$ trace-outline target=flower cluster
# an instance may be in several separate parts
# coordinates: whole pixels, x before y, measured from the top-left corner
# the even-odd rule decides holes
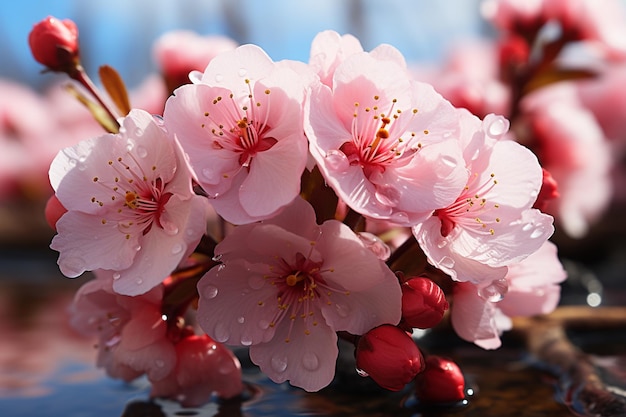
[[[400,51],[387,44],[366,52],[355,37],[325,30],[313,39],[309,62],[274,61],[257,45],[238,46],[224,39],[189,42],[189,53],[165,72],[170,93],[160,114],[128,106],[123,86],[105,71],[105,86],[117,109],[109,108],[106,100],[87,101],[93,114],[109,132],[60,150],[50,166],[50,181],[55,192],[46,214],[57,232],[50,247],[59,252],[58,267],[69,278],[94,270],[96,278],[83,286],[73,303],[74,322],[81,331],[98,336],[98,362],[111,376],[128,380],[146,374],[153,385],[153,395],[174,398],[186,404],[201,404],[214,392],[224,397],[236,396],[242,389],[239,362],[224,345],[247,348],[251,360],[271,379],[316,392],[333,382],[339,337],[354,343],[357,372],[396,392],[412,382],[422,402],[452,402],[464,398],[464,377],[456,364],[438,356],[425,354],[411,335],[414,329],[429,329],[448,319],[459,337],[489,350],[501,346],[500,334],[511,327],[511,316],[545,314],[555,309],[565,275],[554,244],[548,241],[554,230],[552,216],[541,211],[555,203],[562,178],[557,168],[547,170],[518,134],[520,116],[536,130],[549,125],[548,134],[556,134],[554,114],[542,110],[551,78],[543,72],[555,58],[545,49],[540,66],[528,49],[546,23],[562,16],[562,32],[569,40],[591,39],[617,51],[602,27],[560,13],[554,1],[529,14],[514,1],[491,1],[484,6],[487,14],[510,36],[500,50],[500,60],[510,83],[529,82],[517,94],[533,90],[533,98],[484,94],[477,103],[457,84],[446,84],[452,103],[410,69]],[[35,27],[30,43],[36,58],[51,69],[65,71],[78,81],[84,81],[75,38],[61,36],[72,26],[50,18]],[[73,67],[52,53],[58,36],[68,40],[61,49],[76,52]],[[162,43],[161,55],[176,59],[170,40]],[[547,144],[540,156],[548,158]]]

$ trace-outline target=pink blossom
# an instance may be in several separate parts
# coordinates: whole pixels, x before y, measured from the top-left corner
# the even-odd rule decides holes
[[[358,39],[349,34],[341,35],[334,31],[330,30],[319,32],[312,41],[310,53],[309,64],[313,71],[318,75],[321,82],[332,89],[334,72],[341,63],[351,55],[363,52],[363,49]],[[402,54],[395,48],[387,44],[381,44],[368,53],[373,57],[383,60],[390,60],[394,61],[402,67],[406,67],[406,63]]]
[[[59,152],[50,169],[50,180],[60,202],[68,211],[56,222],[57,234],[52,241],[51,248],[60,252],[58,262],[62,272],[69,277],[75,277],[87,270],[105,269],[113,272],[115,291],[129,296],[144,293],[162,282],[176,267],[183,258],[194,250],[206,227],[207,200],[194,194],[191,187],[192,176],[177,143],[171,140],[152,116],[141,110],[133,110],[122,122],[120,134],[109,134],[87,140]]]
[[[551,313],[556,307],[560,297],[560,284],[567,276],[557,256],[556,246],[547,240],[537,251],[518,263],[509,266],[505,278],[489,286],[481,288],[470,283],[457,283],[454,288],[451,315],[452,324],[457,334],[463,339],[473,342],[486,349],[495,349],[501,345],[499,334],[511,327],[510,317],[521,316],[530,316]]]
[[[178,342],[175,347],[177,359],[176,366],[166,378],[156,381],[152,384],[151,397],[166,397],[177,401],[186,407],[198,407],[208,402],[214,392],[222,398],[230,398],[241,394],[243,387],[240,363],[234,354],[224,346],[216,343],[206,335],[191,335]]]
[[[179,139],[198,175],[198,180],[211,199],[218,214],[231,223],[242,224],[271,217],[295,198],[300,190],[300,177],[307,161],[307,142],[302,130],[302,103],[304,98],[305,86],[299,75],[286,65],[275,63],[259,48],[253,45],[244,45],[231,52],[226,52],[213,59],[197,84],[181,86],[167,102],[164,115],[166,125]]]
[[[413,233],[432,264],[458,281],[469,281],[476,284],[486,285],[503,278],[506,273],[506,265],[520,261],[538,249],[553,234],[552,217],[532,208],[542,183],[542,170],[535,155],[529,150],[516,142],[501,138],[508,131],[508,121],[501,116],[489,115],[482,121],[464,111],[464,125],[461,139],[464,149],[465,165],[470,175],[466,185],[453,204],[435,211],[434,215],[413,228]]]
[[[454,108],[428,85],[411,80],[405,67],[392,59],[384,59],[364,52],[350,55],[335,69],[333,89],[321,84],[313,87],[305,106],[305,131],[310,142],[310,150],[327,182],[350,208],[368,217],[390,220],[403,225],[413,224],[425,218],[435,209],[453,202],[467,180],[456,135],[458,131],[458,117]]]
[[[173,345],[167,338],[167,323],[162,319],[161,306],[163,287],[159,285],[142,295],[133,297],[116,294],[113,290],[113,274],[109,271],[97,271],[97,279],[88,282],[82,286],[76,294],[71,309],[71,323],[81,334],[98,337],[98,366],[104,368],[109,376],[130,381],[146,373],[151,380],[156,381],[164,378],[173,370],[176,363],[176,353]]]
[[[200,298],[197,318],[201,327],[215,340],[232,345],[250,346],[250,357],[272,380],[279,383],[288,380],[294,385],[309,391],[316,391],[328,385],[333,377],[338,350],[336,331],[344,331],[359,335],[381,324],[396,324],[401,318],[401,290],[397,279],[384,263],[376,257],[348,227],[335,220],[329,220],[318,226],[315,221],[315,213],[309,204],[298,198],[279,215],[263,222],[238,227],[217,246],[215,252],[222,263],[209,271],[198,283]]]
[[[610,148],[599,125],[593,114],[581,104],[573,84],[564,82],[540,90],[526,97],[522,103],[524,114],[535,142],[533,146],[543,166],[547,169],[558,184],[560,197],[550,202],[546,210],[553,214],[565,232],[572,237],[583,237],[591,226],[604,212],[610,202],[612,190],[610,171],[612,165]]]
[[[159,66],[164,77],[171,90],[179,86],[190,82],[189,75],[192,71],[202,71],[217,54],[235,49],[238,44],[233,40],[223,36],[204,36],[188,30],[174,30],[165,33],[155,41],[152,51],[155,60]]]
[[[521,262],[509,266],[506,278],[508,282],[508,290],[505,296],[497,305],[502,312],[510,317],[521,316],[530,316],[551,313],[556,307],[559,301],[561,288],[559,284],[566,279],[567,275],[557,255],[557,246],[548,240],[539,250]]]

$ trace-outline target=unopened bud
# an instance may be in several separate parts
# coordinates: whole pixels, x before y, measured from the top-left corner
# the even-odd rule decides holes
[[[402,291],[402,315],[403,323],[412,328],[417,328],[424,329],[433,327],[439,323],[449,306],[444,294],[440,287],[431,280],[425,277],[414,277],[403,283],[401,287]]]
[[[465,382],[464,377],[460,369],[456,363],[452,361],[438,356],[433,355],[427,357],[424,371],[418,375],[415,381],[416,394],[420,401],[428,403],[448,403],[462,401],[465,397]]]
[[[49,16],[33,26],[28,38],[29,45],[32,53],[35,60],[44,65],[53,71],[71,73],[79,64],[78,30],[74,22],[68,19],[60,20],[51,16]]]
[[[360,338],[356,350],[356,367],[366,373],[380,386],[392,391],[399,391],[408,383],[413,380],[418,373],[422,371],[424,365],[423,356],[412,338],[404,331],[393,325],[382,325],[371,330]]]

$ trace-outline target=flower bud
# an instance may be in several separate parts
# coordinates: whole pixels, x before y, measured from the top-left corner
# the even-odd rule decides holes
[[[551,200],[559,197],[558,186],[556,180],[552,177],[551,173],[544,168],[542,168],[542,183],[537,199],[532,207],[542,211],[546,210]]]
[[[29,35],[28,40],[31,51],[35,60],[49,68],[51,70],[61,72],[69,72],[76,68],[79,63],[78,30],[74,22],[70,20],[60,20],[49,15],[48,17],[36,24],[34,26]]]
[[[380,386],[392,391],[399,391],[417,375],[424,367],[423,356],[413,340],[406,332],[393,325],[382,325],[369,331],[359,339],[356,350],[356,367],[366,373]]]
[[[403,283],[401,287],[402,291],[402,313],[403,323],[412,328],[417,328],[424,329],[433,327],[439,323],[449,306],[444,294],[440,287],[431,280],[425,277],[414,277]]]
[[[416,394],[421,401],[429,403],[444,402],[448,403],[462,401],[465,397],[465,383],[463,375],[457,364],[450,360],[437,356],[432,355],[427,357],[425,370],[417,376],[415,383],[416,390]]]
[[[56,223],[60,218],[67,210],[61,203],[57,197],[54,193],[48,200],[45,207],[45,217],[48,224],[55,232],[56,230]]]

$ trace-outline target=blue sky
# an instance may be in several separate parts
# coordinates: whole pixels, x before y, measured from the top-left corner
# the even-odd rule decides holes
[[[129,85],[137,85],[145,75],[154,70],[150,49],[152,42],[163,32],[173,29],[190,29],[203,34],[221,34],[230,36],[242,43],[254,43],[264,48],[274,60],[289,58],[308,61],[310,42],[319,31],[333,29],[341,33],[354,33],[368,50],[381,43],[389,43],[400,49],[410,61],[431,61],[440,59],[449,43],[456,39],[478,35],[483,27],[478,16],[478,0],[364,0],[360,1],[344,0],[147,0],[19,0],[4,3],[0,9],[0,77],[13,79],[39,87],[50,81],[50,76],[40,74],[41,66],[32,60],[27,44],[27,36],[33,24],[49,15],[73,19],[79,25],[83,63],[90,72],[94,73],[99,65],[108,64],[118,69]]]

